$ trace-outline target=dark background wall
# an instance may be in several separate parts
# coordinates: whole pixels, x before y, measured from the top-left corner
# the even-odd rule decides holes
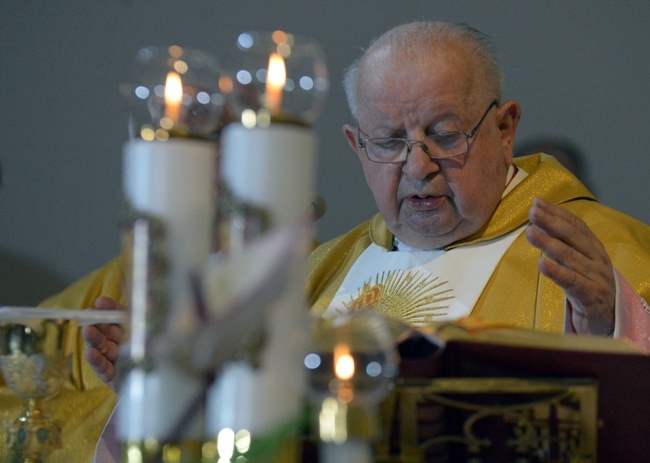
[[[506,72],[506,98],[517,99],[524,109],[518,137],[522,141],[540,134],[572,138],[587,154],[587,173],[601,201],[649,224],[650,212],[647,196],[650,167],[648,119],[650,104],[649,75],[650,3],[643,1],[443,1],[431,0],[389,1],[198,0],[194,1],[149,0],[40,2],[19,0],[3,0],[0,7],[0,160],[4,172],[0,194],[0,304],[31,305],[106,262],[120,251],[119,217],[122,145],[127,138],[127,117],[117,91],[129,61],[140,46],[174,44],[213,52],[225,66],[234,59],[236,35],[247,30],[267,31],[280,29],[317,38],[327,55],[331,86],[324,111],[315,127],[319,137],[318,189],[328,203],[327,213],[319,223],[319,239],[329,239],[373,214],[375,207],[356,160],[342,137],[340,126],[350,120],[340,83],[343,70],[370,40],[396,24],[417,19],[436,19],[454,22],[466,22],[492,36],[499,50]]]

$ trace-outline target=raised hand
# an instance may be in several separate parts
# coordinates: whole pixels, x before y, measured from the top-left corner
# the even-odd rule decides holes
[[[550,203],[540,198],[535,198],[529,213],[530,226],[526,229],[526,235],[529,242],[542,251],[543,255],[538,262],[538,267],[542,273],[563,289],[568,300],[572,307],[572,322],[577,332],[581,334],[610,335],[614,328],[614,310],[616,294],[615,277],[611,261],[603,245],[586,224],[579,218],[565,209]]]
[[[97,375],[114,390],[116,390],[116,362],[118,358],[120,344],[124,341],[124,331],[120,325],[112,324],[101,324],[97,325],[87,325],[82,328],[82,336],[86,344],[85,357]],[[106,310],[123,310],[126,308],[111,298],[102,296],[96,299],[94,306],[95,309]]]

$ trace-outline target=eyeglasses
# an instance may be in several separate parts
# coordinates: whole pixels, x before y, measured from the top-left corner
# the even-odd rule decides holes
[[[441,131],[426,136],[419,140],[409,140],[402,138],[362,138],[363,133],[358,125],[358,147],[363,148],[369,160],[373,162],[384,163],[392,163],[405,162],[413,147],[419,144],[430,159],[443,159],[461,156],[469,152],[469,140],[475,136],[491,108],[498,105],[495,99],[489,106],[475,127],[471,130],[469,134],[463,131]],[[433,143],[437,148],[436,153],[432,152],[429,143]]]

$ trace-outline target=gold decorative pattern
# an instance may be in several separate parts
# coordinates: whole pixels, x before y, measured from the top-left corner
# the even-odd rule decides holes
[[[453,298],[452,288],[444,288],[448,281],[438,281],[439,277],[421,271],[392,270],[394,271],[386,271],[369,278],[357,292],[357,297],[350,296],[349,302],[343,302],[344,306],[350,311],[369,309],[377,311],[392,317],[400,318],[413,325],[420,326],[432,322],[435,318],[446,315],[449,306],[443,302]]]
[[[551,379],[502,378],[496,377],[466,378],[453,377],[430,380],[405,380],[399,383],[391,395],[391,400],[382,403],[382,428],[387,430],[377,448],[376,463],[412,463],[425,461],[429,463],[469,462],[496,463],[507,461],[526,463],[563,462],[595,463],[597,454],[598,414],[598,384],[596,380],[576,378]]]

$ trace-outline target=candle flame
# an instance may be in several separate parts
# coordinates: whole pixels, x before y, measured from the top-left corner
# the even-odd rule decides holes
[[[175,125],[180,119],[180,111],[183,92],[182,80],[178,73],[171,71],[167,75],[164,92],[165,110],[165,116],[172,120]]]
[[[275,52],[270,55],[266,83],[266,105],[268,110],[273,114],[279,114],[282,102],[282,94],[286,81],[286,66],[283,58],[279,53]]]
[[[355,370],[355,364],[354,359],[350,353],[350,350],[348,345],[344,343],[338,343],[334,349],[334,362],[335,372],[338,378],[344,380],[348,380],[353,377]]]

